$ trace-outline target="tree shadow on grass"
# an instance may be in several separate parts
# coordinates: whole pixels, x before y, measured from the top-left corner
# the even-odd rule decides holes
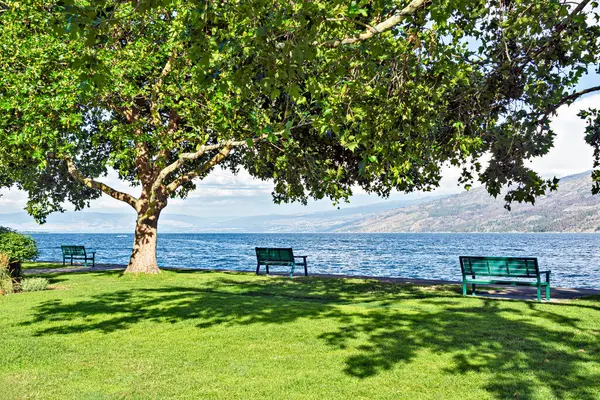
[[[219,324],[229,323],[241,325],[260,323],[282,324],[292,322],[302,318],[329,318],[344,319],[338,305],[377,303],[396,298],[423,298],[440,296],[441,291],[436,290],[426,291],[410,285],[390,285],[375,281],[350,283],[335,279],[316,279],[306,278],[291,280],[273,278],[265,280],[249,281],[234,279],[237,274],[232,273],[232,278],[221,278],[204,283],[201,287],[183,286],[172,286],[121,290],[96,294],[71,302],[67,300],[53,300],[42,303],[38,306],[33,320],[29,321],[25,325],[52,325],[37,331],[37,335],[56,334],[67,334],[90,331],[99,331],[107,333],[126,328],[142,321],[174,323],[187,320],[199,320],[198,327],[208,327]]]
[[[578,327],[579,319],[544,311],[538,316],[509,306],[507,302],[492,300],[479,300],[471,307],[441,300],[432,302],[441,307],[436,311],[398,312],[391,310],[377,310],[353,319],[351,323],[342,324],[339,329],[321,336],[332,347],[346,348],[358,337],[367,337],[366,344],[358,345],[358,353],[347,360],[346,373],[359,378],[368,378],[403,363],[408,365],[416,361],[419,352],[424,351],[452,357],[452,366],[443,369],[447,373],[461,375],[472,373],[484,373],[494,376],[485,389],[499,398],[515,398],[526,399],[534,397],[534,388],[549,390],[556,398],[598,399],[600,395],[600,374],[586,371],[586,365],[597,363],[600,352],[600,341],[589,337],[577,337],[561,327]],[[551,328],[540,324],[541,320],[548,320],[560,326]]]
[[[109,333],[146,321],[168,323],[191,321],[200,329],[216,325],[287,324],[306,318],[334,321],[337,329],[317,336],[333,349],[352,349],[354,354],[346,360],[345,374],[360,379],[367,379],[397,366],[414,365],[418,368],[420,353],[427,352],[448,358],[442,373],[459,375],[481,373],[491,376],[485,389],[497,398],[533,398],[537,390],[546,390],[558,398],[597,399],[600,393],[600,375],[589,365],[597,362],[600,351],[600,337],[588,336],[585,321],[568,310],[576,304],[542,305],[484,299],[462,299],[445,287],[427,288],[370,281],[304,278],[291,280],[274,278],[261,280],[236,279],[235,274],[203,282],[201,286],[172,286],[123,290],[93,295],[81,300],[51,300],[38,306],[35,317],[26,324],[37,327],[37,335],[66,334],[90,331]],[[598,320],[600,315],[593,307],[584,310]],[[575,329],[582,331],[584,335],[572,335]]]

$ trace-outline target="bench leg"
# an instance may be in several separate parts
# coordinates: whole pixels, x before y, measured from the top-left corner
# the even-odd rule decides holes
[[[292,264],[290,275],[291,278],[293,278],[293,276],[295,269],[295,264]]]
[[[308,275],[307,266],[306,262],[304,266],[305,276],[307,277]]]
[[[466,296],[467,294],[467,284],[463,282],[462,285],[462,292],[463,296]]]
[[[67,257],[63,256],[63,268],[66,264],[66,258]]]
[[[256,275],[259,275],[260,264],[258,263],[257,262]]]
[[[476,297],[474,296],[476,296],[476,285],[474,284],[472,284],[472,296]]]
[[[537,299],[540,303],[541,301],[541,287],[539,284],[537,287]]]
[[[548,284],[546,287],[546,301],[550,301],[550,287]]]
[[[266,274],[269,275],[270,274],[269,269],[269,268],[268,264],[265,265],[266,269]]]

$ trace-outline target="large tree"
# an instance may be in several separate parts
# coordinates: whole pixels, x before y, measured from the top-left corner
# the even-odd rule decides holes
[[[546,154],[552,146],[554,134],[548,123],[559,107],[600,89],[600,85],[578,88],[582,76],[599,63],[598,3],[593,1],[457,0],[314,0],[174,1],[160,0],[100,0],[22,1],[0,0],[0,159],[5,178],[30,194],[27,210],[40,221],[69,201],[79,210],[103,193],[130,205],[138,214],[129,272],[157,272],[156,239],[159,216],[171,197],[184,197],[217,166],[237,172],[241,167],[258,179],[273,179],[275,202],[302,201],[312,198],[348,199],[356,185],[384,197],[392,191],[430,191],[438,185],[444,164],[463,167],[462,184],[480,180],[494,196],[506,188],[505,201],[530,201],[556,186],[557,180],[545,180],[524,165],[528,159]],[[138,197],[113,189],[100,180],[113,168],[121,179],[140,188]],[[589,121],[587,142],[599,148],[598,112],[590,109],[581,115]],[[484,167],[479,160],[486,154],[492,158]]]

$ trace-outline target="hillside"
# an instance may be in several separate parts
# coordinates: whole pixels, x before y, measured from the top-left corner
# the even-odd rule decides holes
[[[208,218],[182,214],[170,214],[168,208],[161,218],[159,224],[160,233],[236,233],[251,232],[272,233],[295,232],[335,232],[366,217],[382,212],[423,203],[440,197],[429,197],[410,200],[387,201],[356,207],[349,207],[343,206],[339,209],[328,211],[287,215],[281,214],[259,215],[240,217],[217,216]],[[6,226],[25,232],[71,233],[124,233],[131,232],[135,225],[136,216],[134,212],[126,213],[114,213],[98,212],[92,209],[80,212],[74,212],[56,213],[49,216],[46,224],[40,225],[36,224],[33,219],[24,212],[5,214],[0,213],[0,226]]]
[[[364,218],[344,227],[343,232],[592,232],[600,230],[600,196],[591,195],[591,176],[589,172],[562,178],[558,191],[538,199],[535,206],[529,205],[514,204],[510,212],[504,209],[503,199],[495,199],[489,196],[484,188],[477,188],[470,191],[423,204],[410,206],[405,208],[380,213]]]
[[[562,178],[559,191],[538,199],[535,206],[514,204],[511,212],[504,210],[504,201],[490,197],[483,187],[451,196],[399,201],[387,201],[359,207],[343,207],[338,210],[300,214],[282,215],[275,214],[238,217],[215,216],[210,218],[166,213],[161,217],[159,229],[163,233],[198,233],[205,232],[242,233],[249,232],[272,233],[303,232],[319,233],[332,232],[592,232],[600,230],[600,196],[591,196],[591,177],[589,172]],[[104,213],[92,211],[51,214],[46,225],[37,225],[26,213],[0,214],[0,224],[24,231],[36,232],[89,233],[123,233],[132,231],[135,223],[135,213]]]

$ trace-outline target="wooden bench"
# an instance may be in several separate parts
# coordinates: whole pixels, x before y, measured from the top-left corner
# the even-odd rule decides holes
[[[292,248],[262,248],[256,247],[257,265],[256,273],[258,276],[261,265],[265,265],[267,274],[269,274],[269,266],[287,266],[291,267],[290,277],[293,277],[296,266],[303,266],[304,268],[305,276],[308,276],[307,267],[307,256],[294,256]],[[301,258],[303,258],[302,262],[295,260]]]
[[[63,256],[63,267],[65,264],[67,259],[70,259],[70,264],[73,265],[73,260],[83,260],[86,268],[88,265],[87,261],[92,261],[92,267],[96,266],[95,265],[95,252],[90,252],[91,256],[89,256],[84,246],[66,246],[64,244],[61,248]]]
[[[476,284],[492,284],[518,286],[533,286],[537,287],[537,299],[541,302],[541,289],[545,288],[546,300],[550,301],[550,271],[540,271],[537,258],[529,257],[483,257],[461,256],[460,261],[462,273],[462,289],[463,295],[467,295],[467,284],[471,284],[472,288],[472,295],[476,296]],[[501,279],[482,279],[477,277],[531,278],[536,280],[534,281]],[[545,281],[542,280],[542,275],[545,275]]]

